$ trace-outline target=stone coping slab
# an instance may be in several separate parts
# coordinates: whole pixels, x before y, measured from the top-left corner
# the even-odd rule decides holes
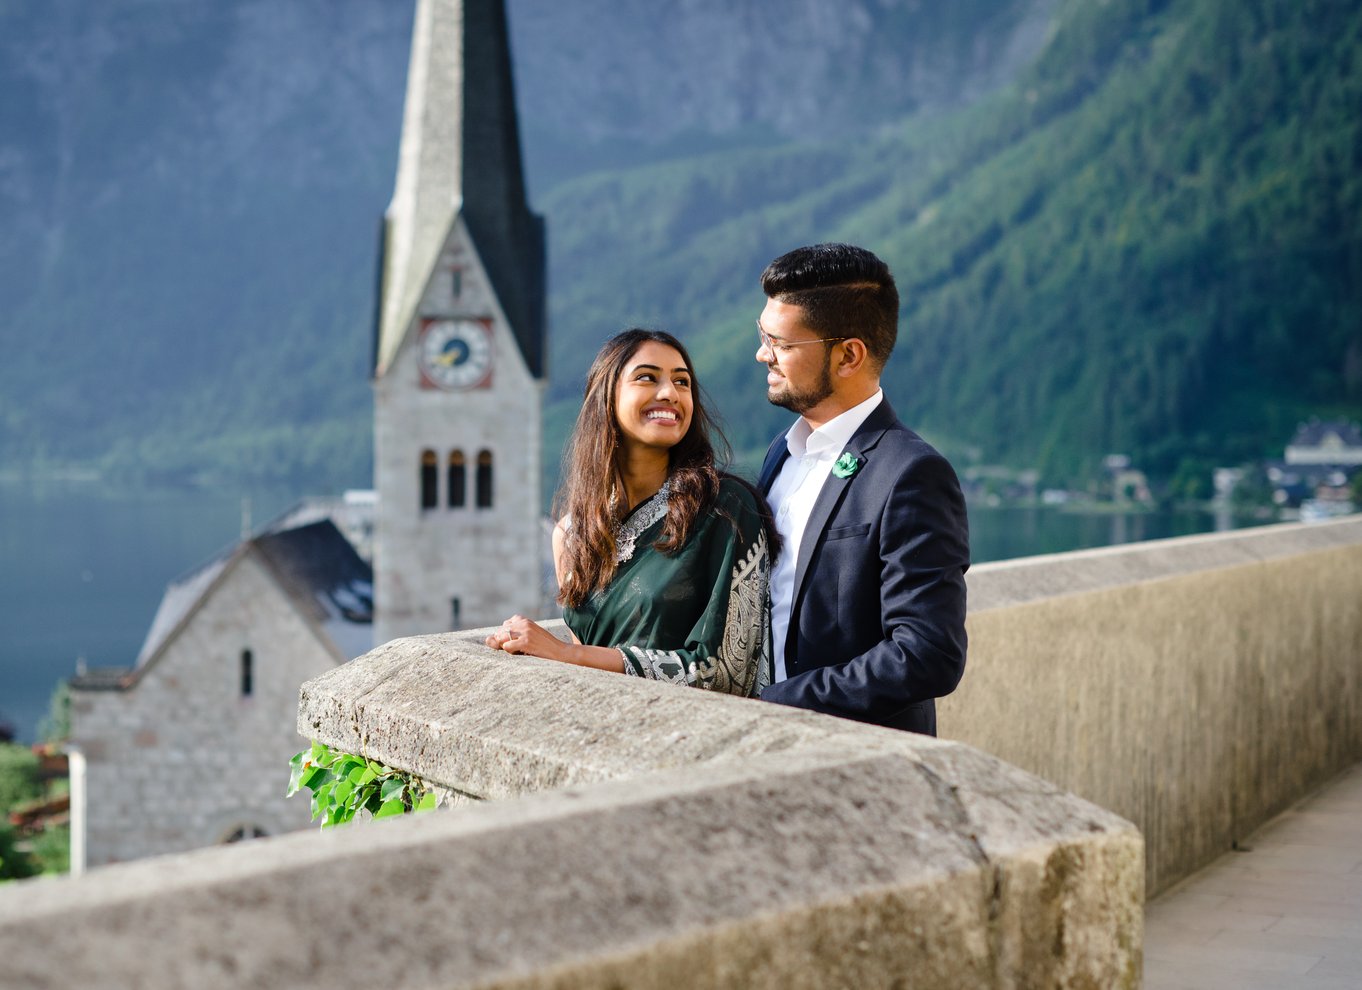
[[[800,749],[850,746],[861,752],[895,750],[903,745],[903,733],[785,707],[530,657],[514,657],[481,645],[486,629],[395,640],[301,686],[297,731],[343,751],[365,754],[463,794],[491,800],[582,783],[632,777],[657,769],[706,767],[718,762]],[[919,736],[914,746],[944,745]]]
[[[1362,543],[1362,514],[1318,523],[1287,523],[1223,532],[1103,547],[1094,549],[989,562],[975,566],[967,573],[968,609],[971,614],[1071,594],[1086,593],[1207,570],[1243,565]]]
[[[326,987],[364,982],[409,987],[873,987],[1138,986],[1143,902],[1142,839],[1127,822],[970,747],[899,735],[900,745],[857,747],[852,740],[644,773],[633,778],[427,815],[294,835],[94,870],[84,878],[28,881],[0,890],[0,952],[6,980],[33,987]]]

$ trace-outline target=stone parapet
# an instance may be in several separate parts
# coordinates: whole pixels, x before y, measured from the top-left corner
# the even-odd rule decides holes
[[[986,564],[969,572],[969,660],[960,689],[938,703],[939,731],[1017,765],[1136,823],[1147,841],[1147,889],[1152,896],[1207,864],[1306,794],[1362,759],[1362,517],[1326,523],[1290,524]]]
[[[498,800],[417,816],[100,869],[83,879],[27,884],[21,898],[0,891],[0,948],[8,973],[33,986],[332,986],[353,981],[358,959],[406,987],[1134,987],[1140,979],[1144,849],[1137,830],[1116,816],[966,745],[920,737],[756,702],[492,652],[467,633],[398,640],[304,685],[298,720],[304,734],[402,766],[461,794]],[[55,930],[78,933],[80,952],[56,950]]]

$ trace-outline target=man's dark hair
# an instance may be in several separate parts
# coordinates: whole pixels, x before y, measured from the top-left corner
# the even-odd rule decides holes
[[[863,341],[876,367],[883,368],[896,342],[899,305],[899,295],[889,267],[869,250],[846,244],[830,243],[797,248],[772,261],[761,276],[762,288],[768,297],[802,309],[807,326],[821,337],[853,336]]]

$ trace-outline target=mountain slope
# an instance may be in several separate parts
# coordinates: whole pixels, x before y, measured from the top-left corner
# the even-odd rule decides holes
[[[783,417],[763,407],[750,321],[762,305],[756,277],[768,258],[801,242],[846,238],[881,252],[897,273],[905,303],[901,343],[886,373],[886,387],[899,412],[962,455],[1044,468],[1051,477],[1082,478],[1110,451],[1127,452],[1158,473],[1277,452],[1297,420],[1312,412],[1356,416],[1362,411],[1362,324],[1359,314],[1362,141],[1358,119],[1362,9],[1332,0],[1113,0],[1064,5],[1053,38],[1034,67],[1004,93],[960,113],[912,118],[878,140],[734,154],[573,183],[547,202],[560,238],[554,314],[563,365],[619,319],[662,322],[686,332],[703,358],[702,378],[722,399],[737,446],[751,455]],[[580,369],[567,365],[558,380],[576,379]]]
[[[149,0],[50,0],[41,4],[0,3],[0,277],[0,474],[76,463],[141,475],[291,478],[315,486],[365,483],[369,473],[371,417],[368,378],[376,226],[392,190],[413,4],[359,0],[246,0],[170,5]],[[1051,0],[968,0],[946,13],[912,0],[847,0],[830,19],[826,3],[698,0],[657,14],[656,4],[510,0],[521,110],[534,188],[546,189],[587,167],[692,156],[698,147],[751,147],[790,130],[813,136],[862,133],[915,106],[959,105],[1006,81],[1038,48]]]
[[[852,0],[830,21],[822,4],[701,0],[672,9],[658,37],[642,3],[510,1],[527,157],[549,225],[552,380],[548,456],[568,426],[587,361],[605,335],[633,321],[673,328],[690,342],[738,449],[750,460],[788,415],[766,405],[753,356],[760,270],[771,257],[798,244],[837,238],[867,244],[892,264],[904,293],[904,324],[885,383],[898,412],[958,457],[1043,467],[1053,480],[1085,478],[1105,453],[1121,450],[1160,474],[1273,453],[1306,414],[1362,417],[1362,121],[1362,8],[1345,0],[978,0],[951,9],[907,0]],[[412,6],[351,0],[243,1],[206,5],[0,3],[0,211],[0,472],[74,463],[175,477],[280,477],[315,486],[365,483],[370,455],[369,360],[375,226],[391,190]]]
[[[7,465],[91,460],[111,468],[187,475],[211,468],[221,475],[344,463],[346,478],[362,482],[369,449],[366,368],[376,220],[383,203],[375,191],[389,185],[400,117],[402,70],[411,25],[371,4],[348,0],[338,3],[173,5],[135,1],[100,6],[56,0],[52,4],[0,6],[0,204],[9,223],[0,238],[0,296],[9,301],[0,319],[0,461]]]

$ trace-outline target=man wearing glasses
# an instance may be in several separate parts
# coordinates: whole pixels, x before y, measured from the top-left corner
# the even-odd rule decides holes
[[[772,261],[761,277],[768,300],[758,323],[757,361],[767,366],[768,400],[801,416],[769,448],[760,478],[785,543],[772,572],[773,683],[761,693],[762,699],[886,726],[936,735],[935,699],[954,690],[963,672],[966,651],[964,575],[969,563],[967,512],[954,470],[938,452],[898,420],[878,382],[896,340],[899,296],[888,266],[868,250],[841,244],[823,244],[794,250]]]

